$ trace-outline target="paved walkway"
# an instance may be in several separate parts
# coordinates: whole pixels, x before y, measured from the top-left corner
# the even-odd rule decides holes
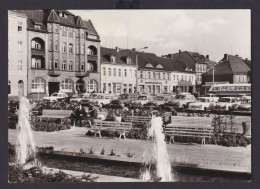
[[[117,154],[113,158],[130,161],[138,162],[142,162],[144,153],[146,150],[146,154],[150,154],[153,144],[151,141],[135,140],[131,139],[121,140],[117,138],[97,138],[90,136],[86,136],[86,128],[74,127],[72,129],[68,130],[53,132],[33,132],[34,137],[37,147],[44,147],[53,146],[55,151],[74,152],[80,152],[80,149],[87,153],[93,147],[94,155],[99,155],[103,147],[106,155],[101,157],[112,158],[109,155],[112,149]],[[202,146],[198,144],[184,144],[179,143],[175,144],[167,144],[167,148],[171,158],[176,164],[180,164],[188,166],[193,166],[198,168],[239,172],[244,172],[251,173],[251,144],[247,147],[227,147],[215,145],[210,145]],[[9,129],[9,142],[15,144],[17,136],[17,130]],[[126,153],[134,154],[132,158],[127,158]]]

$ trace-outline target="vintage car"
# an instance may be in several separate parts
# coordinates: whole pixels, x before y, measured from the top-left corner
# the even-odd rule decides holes
[[[92,94],[87,98],[89,99],[91,104],[96,105],[101,105],[101,106],[105,104],[108,104],[112,101],[110,100],[114,100],[118,98],[117,97],[116,95],[106,94]]]
[[[44,101],[55,102],[63,100],[66,100],[68,98],[68,94],[64,93],[53,93],[52,95],[48,97],[44,97],[43,99]]]
[[[125,94],[121,94],[118,96],[118,100],[124,104],[126,105],[124,106],[129,106],[132,101],[137,100],[140,95],[135,93],[123,93]]]
[[[238,104],[235,108],[234,113],[241,114],[251,114],[251,96],[243,96],[245,97],[241,99],[241,104]]]
[[[149,102],[152,102],[157,105],[163,105],[165,102],[165,97],[163,96],[156,96]]]
[[[130,104],[130,106],[136,106],[143,105],[149,102],[150,101],[151,101],[156,97],[154,96],[140,95],[142,96],[139,96],[137,100],[133,100]]]
[[[180,93],[180,94],[176,96],[176,98],[171,101],[170,101],[164,105],[168,106],[166,105],[168,104],[175,108],[179,109],[183,109],[187,108],[189,103],[195,102],[196,99],[195,96],[189,93]]]
[[[205,95],[202,97],[206,97],[214,99],[214,102],[218,102],[219,101],[219,97],[218,97],[214,94],[209,93]]]
[[[188,110],[197,111],[208,111],[214,109],[216,103],[214,98],[208,97],[199,97],[196,102],[193,102],[188,104],[188,108],[187,108]]]
[[[80,101],[84,99],[83,96],[85,95],[81,94],[73,94],[70,100],[70,102],[82,102]]]
[[[216,104],[213,110],[214,111],[218,111],[216,112],[223,111],[232,111],[242,102],[236,97],[221,97],[219,100],[218,104],[217,102]]]

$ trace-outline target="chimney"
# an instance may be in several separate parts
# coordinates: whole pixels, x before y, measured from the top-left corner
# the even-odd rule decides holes
[[[228,55],[226,54],[224,54],[224,59],[223,57],[224,62],[226,60],[228,60]]]
[[[119,47],[116,46],[115,48],[118,53],[119,51]]]
[[[136,51],[136,48],[132,48],[132,51]]]
[[[179,54],[180,53],[183,51],[179,50]]]
[[[235,56],[238,57],[237,53]]]
[[[206,55],[206,58],[209,59],[209,55]]]
[[[247,60],[248,60],[248,58],[244,59]]]

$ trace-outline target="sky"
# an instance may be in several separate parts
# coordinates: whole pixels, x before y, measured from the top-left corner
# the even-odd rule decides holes
[[[251,59],[251,13],[249,9],[201,10],[170,10],[164,10],[68,10],[74,14],[80,16],[86,20],[91,20],[101,39],[101,46],[111,48],[119,47],[124,49],[126,48],[130,49],[134,48],[139,49],[147,46],[146,52],[154,53],[159,56],[169,54],[176,53],[180,51],[186,51],[197,52],[204,55],[209,55],[210,60],[217,61],[222,59],[225,54],[239,55],[241,57]]]

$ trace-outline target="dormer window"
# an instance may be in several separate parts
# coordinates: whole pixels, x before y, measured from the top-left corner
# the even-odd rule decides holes
[[[35,24],[34,27],[36,29],[41,29],[41,25],[37,24]]]
[[[159,64],[155,67],[158,68],[162,68],[164,67],[160,64]]]
[[[152,64],[150,63],[148,63],[148,65],[147,63],[145,67],[153,68]]]
[[[60,12],[59,15],[59,17],[67,18],[67,14],[63,12]]]
[[[110,58],[111,63],[115,63],[115,56],[112,55]]]
[[[129,57],[127,57],[126,62],[127,60],[127,64],[131,64],[131,58]]]

